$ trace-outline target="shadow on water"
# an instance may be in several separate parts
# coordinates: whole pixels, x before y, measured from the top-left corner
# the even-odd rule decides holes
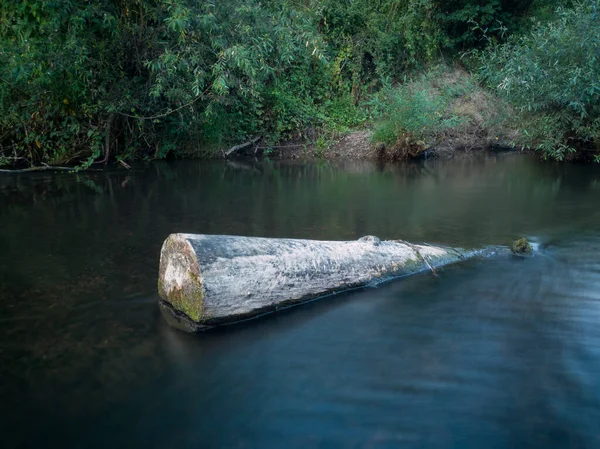
[[[196,447],[375,448],[386,447],[443,448],[600,448],[600,255],[600,211],[597,207],[600,175],[596,166],[544,164],[529,158],[503,155],[489,158],[470,156],[447,162],[380,166],[356,161],[307,164],[277,161],[195,162],[160,163],[104,173],[11,176],[0,178],[0,421],[4,447]],[[156,276],[160,246],[171,231],[325,239],[354,239],[366,234],[467,247],[505,243],[523,234],[540,245],[536,257],[476,260],[444,269],[439,279],[423,274],[373,288],[338,295],[261,319],[195,336],[175,332],[166,325],[156,306]]]

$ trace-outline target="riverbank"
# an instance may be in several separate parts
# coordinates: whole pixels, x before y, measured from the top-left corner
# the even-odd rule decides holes
[[[362,119],[353,127],[344,126],[338,121],[332,121],[318,129],[313,129],[303,132],[302,137],[269,144],[268,137],[259,141],[255,139],[228,149],[217,150],[213,155],[229,158],[242,154],[256,156],[262,155],[293,159],[337,159],[399,161],[416,159],[451,158],[458,152],[480,151],[490,149],[516,149],[520,138],[519,130],[509,119],[513,114],[512,108],[504,101],[479,83],[475,76],[459,65],[439,65],[400,83],[387,83],[356,108],[362,110]]]
[[[373,142],[384,160],[412,159],[429,149],[483,148],[505,139],[516,147],[536,148],[545,158],[563,161],[583,151],[586,158],[600,162],[599,132],[600,58],[592,58],[600,44],[588,31],[598,29],[598,0],[587,0],[553,11],[562,2],[498,2],[484,9],[473,0],[458,3],[435,0],[407,2],[372,2],[361,0],[346,6],[332,0],[301,2],[226,2],[222,4],[184,2],[177,8],[165,1],[132,5],[75,0],[68,11],[37,3],[21,8],[9,2],[0,12],[0,61],[0,135],[0,169],[15,169],[64,166],[86,168],[110,162],[219,156],[213,152],[262,138],[261,149],[267,155],[284,139],[309,140],[319,158],[330,149],[341,154],[334,142],[354,129],[373,129]],[[517,140],[499,133],[515,128],[520,131]]]
[[[445,160],[452,159],[460,154],[475,153],[498,152],[533,153],[529,150],[520,150],[507,143],[490,143],[484,140],[473,146],[465,146],[462,142],[451,139],[434,146],[424,148],[413,155],[406,156],[395,153],[395,149],[389,149],[382,143],[373,143],[373,129],[362,129],[349,132],[334,140],[328,147],[324,149],[313,143],[285,143],[275,147],[268,157],[274,157],[278,159],[301,160],[307,161],[320,160],[355,160],[393,162],[416,160],[439,159]]]
[[[265,155],[293,159],[337,159],[399,161],[418,159],[451,158],[458,153],[491,150],[517,150],[521,135],[515,124],[508,119],[514,114],[510,105],[481,85],[474,76],[458,65],[452,67],[441,65],[402,83],[385,85],[366,102],[362,106],[365,117],[358,127],[350,129],[334,124],[316,131],[302,133],[309,137],[272,144],[249,142],[245,145],[238,145],[230,149],[216,152],[216,156],[234,157],[238,154]]]
[[[397,83],[385,83],[375,92],[355,104],[348,102],[336,105],[317,127],[310,127],[280,140],[268,133],[255,135],[243,142],[230,142],[230,146],[206,146],[199,142],[186,142],[178,149],[145,156],[145,160],[168,159],[235,159],[241,157],[262,157],[308,161],[341,159],[383,161],[390,162],[440,158],[450,159],[461,153],[489,151],[506,151],[535,152],[534,148],[526,145],[525,132],[519,130],[519,123],[515,121],[515,112],[509,103],[481,84],[476,76],[457,63],[451,66],[442,64]],[[138,154],[145,151],[132,150],[127,158],[107,151],[101,161],[67,161],[66,166],[51,164],[33,165],[25,157],[15,157],[11,164],[10,158],[3,160],[8,166],[1,166],[3,161],[0,156],[0,172],[88,170],[100,167],[99,163],[118,162],[125,168],[129,167],[128,163],[140,158]],[[596,152],[566,152],[562,160],[592,162]],[[546,157],[547,153],[541,152],[541,157]]]

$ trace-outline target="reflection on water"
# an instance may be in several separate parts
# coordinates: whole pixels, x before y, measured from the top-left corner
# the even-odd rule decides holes
[[[356,162],[308,164],[265,162],[151,164],[132,172],[14,176],[0,178],[0,428],[4,447],[321,448],[600,448],[600,248],[599,169],[595,166],[542,164],[530,158],[506,155],[492,158],[469,157],[449,162],[384,166]],[[525,234],[541,247],[534,258],[473,261],[444,270],[439,279],[424,274],[372,289],[340,295],[260,320],[198,336],[176,333],[165,324],[155,305],[159,247],[170,232],[193,232],[324,239],[354,239],[366,234],[468,247],[504,243]]]

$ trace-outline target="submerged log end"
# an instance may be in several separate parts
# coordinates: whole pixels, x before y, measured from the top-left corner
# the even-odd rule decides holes
[[[174,319],[183,319],[188,318],[198,323],[204,319],[204,298],[205,294],[200,267],[194,249],[185,234],[171,234],[164,243],[161,250],[158,287],[159,295],[168,306],[169,311],[162,307],[163,313],[170,312]]]

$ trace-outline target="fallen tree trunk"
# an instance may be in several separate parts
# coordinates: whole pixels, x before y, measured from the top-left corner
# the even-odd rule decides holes
[[[319,297],[426,270],[435,272],[435,268],[478,255],[496,254],[500,252],[510,253],[509,248],[491,248],[475,251],[424,245],[415,245],[402,241],[382,241],[370,235],[355,241],[321,241],[286,239],[276,239],[215,235],[172,234],[164,243],[161,252],[158,285],[161,311],[171,325],[188,332],[195,332],[215,326],[241,321]]]

